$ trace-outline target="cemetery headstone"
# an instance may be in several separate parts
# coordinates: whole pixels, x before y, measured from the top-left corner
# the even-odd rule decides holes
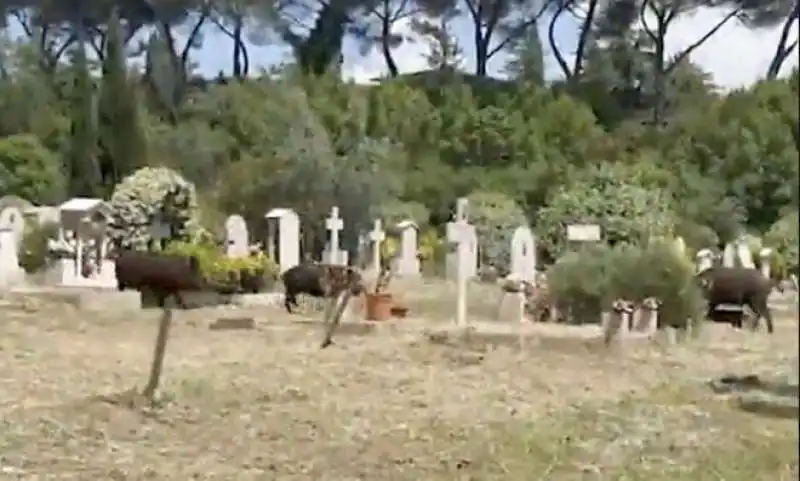
[[[753,260],[751,252],[746,238],[742,237],[735,242],[735,246],[737,257],[741,267],[750,268],[755,268],[755,264]]]
[[[239,215],[230,215],[225,222],[226,238],[226,254],[231,257],[244,257],[249,255],[249,239],[247,225],[245,219]]]
[[[458,280],[460,270],[467,279],[475,278],[477,271],[477,263],[478,259],[477,244],[477,234],[473,225],[471,229],[460,229],[461,233],[466,237],[461,240],[464,244],[463,260],[459,260],[457,251],[448,252],[446,259],[446,278],[453,280]],[[453,220],[446,225],[449,233],[450,226],[459,224],[468,225],[467,209],[468,203],[466,198],[461,198],[457,200],[456,208],[456,212]]]
[[[62,259],[59,266],[60,270],[60,284],[65,286],[82,287],[95,287],[108,288],[116,286],[116,280],[113,260],[107,259],[106,250],[108,246],[106,235],[110,214],[110,210],[107,204],[100,199],[92,198],[73,198],[59,206],[60,226],[60,239],[71,239],[71,249],[74,253],[72,259]]]
[[[0,228],[0,288],[7,288],[12,287],[20,283],[24,280],[24,271],[19,265],[18,251],[14,232],[8,228]]]
[[[330,240],[324,253],[323,254],[324,261],[329,264],[336,265],[345,265],[346,263],[340,247],[340,233],[344,227],[343,221],[339,216],[339,207],[332,207],[330,216],[326,221],[326,228],[330,233]]]
[[[266,250],[269,257],[277,262],[280,267],[280,272],[282,273],[300,263],[300,226],[299,217],[293,210],[285,208],[276,208],[269,211],[265,216],[267,223],[267,243]]]
[[[0,228],[8,228],[12,233],[17,249],[19,249],[22,243],[25,231],[25,219],[22,211],[14,207],[5,207],[0,213]]]
[[[399,253],[396,259],[395,273],[399,276],[418,276],[420,273],[420,262],[418,256],[418,239],[419,229],[416,223],[410,219],[397,224],[397,228],[399,232],[400,240]]]
[[[372,270],[377,273],[381,271],[381,244],[385,237],[385,233],[382,228],[382,223],[380,219],[375,219],[372,231],[370,231],[369,236],[371,242],[372,262]]]
[[[467,327],[467,282],[470,276],[474,276],[475,270],[475,259],[471,246],[476,238],[475,227],[466,221],[466,199],[460,199],[459,206],[455,221],[447,224],[447,239],[452,248],[456,263],[455,273],[456,277],[456,295],[457,299],[456,312],[456,324],[460,327]]]
[[[771,275],[771,261],[772,249],[768,248],[764,248],[759,252],[760,262],[760,270],[762,274],[766,279],[770,279]]]
[[[735,245],[732,243],[728,243],[725,247],[722,256],[722,263],[724,267],[736,267],[737,263],[736,256],[737,258],[737,253]]]
[[[697,272],[701,272],[712,267],[714,260],[714,252],[709,249],[702,249],[696,253],[696,260]]]
[[[531,282],[535,281],[536,267],[536,253],[535,240],[532,232],[530,228],[526,226],[520,226],[514,232],[511,239],[510,264],[510,273],[516,277],[524,281]]]

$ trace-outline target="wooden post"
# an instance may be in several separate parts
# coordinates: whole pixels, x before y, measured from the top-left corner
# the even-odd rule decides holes
[[[163,368],[165,353],[171,327],[173,313],[172,308],[165,306],[162,311],[162,316],[159,323],[159,327],[154,349],[153,357],[148,381],[142,393],[143,397],[152,403],[154,399],[156,391],[159,387],[160,379]]]
[[[331,306],[336,305],[336,309],[333,309],[333,316],[329,321],[327,315],[324,322],[325,326],[323,339],[320,345],[320,349],[323,349],[333,344],[332,338],[334,333],[340,322],[342,316],[352,295],[352,290],[348,288],[343,291],[340,295],[332,299]]]

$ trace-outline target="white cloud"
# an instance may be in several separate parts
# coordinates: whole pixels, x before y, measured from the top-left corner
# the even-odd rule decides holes
[[[713,74],[715,83],[722,87],[733,88],[747,85],[756,81],[764,75],[775,51],[781,31],[781,25],[772,28],[751,30],[732,20],[701,46],[691,54],[692,61]],[[725,11],[706,9],[701,9],[695,15],[676,22],[670,29],[667,36],[667,48],[670,54],[674,54],[699,39],[724,17]],[[796,51],[783,67],[782,74],[786,73],[799,62]],[[791,38],[797,38],[798,28],[795,23]]]
[[[350,56],[352,60],[346,61],[343,70],[343,77],[347,80],[353,79],[358,83],[368,83],[373,79],[388,73],[383,57],[379,50],[374,47],[367,55],[354,58],[358,52],[358,46],[352,39],[348,39],[344,48],[347,53],[352,52]],[[397,33],[418,40],[414,41],[406,41],[393,50],[394,59],[400,71],[404,73],[423,70],[428,66],[424,57],[427,47],[424,41],[419,41],[417,35],[411,31],[409,18],[396,22],[394,29]]]

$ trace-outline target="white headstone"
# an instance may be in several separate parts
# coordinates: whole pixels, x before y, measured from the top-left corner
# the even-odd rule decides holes
[[[535,280],[536,268],[536,250],[534,237],[530,228],[526,226],[520,226],[514,232],[511,239],[510,264],[510,273],[521,280],[532,282]]]
[[[342,220],[339,216],[339,207],[332,207],[330,217],[326,221],[326,228],[330,233],[330,241],[325,253],[325,261],[330,264],[337,265],[344,265],[346,262],[343,257],[339,241],[339,235],[344,226]]]
[[[724,267],[736,267],[737,263],[736,259],[737,255],[736,246],[731,243],[726,245],[722,255],[722,263]]]
[[[7,228],[11,230],[16,243],[17,249],[21,246],[25,231],[25,221],[23,212],[14,207],[5,207],[0,213],[0,228]]]
[[[456,263],[457,304],[456,309],[456,322],[458,326],[465,327],[467,322],[467,309],[466,305],[467,291],[467,281],[472,273],[474,276],[475,260],[471,246],[476,238],[475,227],[462,219],[447,224],[447,240],[454,248]]]
[[[446,274],[448,279],[458,279],[459,275],[463,275],[468,279],[475,277],[477,273],[478,249],[477,235],[474,226],[468,224],[467,217],[467,213],[468,203],[466,198],[461,198],[457,200],[455,218],[447,224],[447,236],[448,242],[454,243],[457,239],[451,237],[451,229],[458,229],[461,243],[465,249],[462,259],[459,260],[457,249],[448,253],[446,260]],[[469,228],[463,228],[458,226],[469,226]]]
[[[9,228],[0,228],[0,288],[6,288],[11,287],[20,283],[24,280],[24,271],[19,265],[18,250],[14,232]]]
[[[750,268],[755,268],[755,264],[753,260],[751,252],[746,238],[743,237],[736,241],[735,244],[736,253],[741,267]]]
[[[372,268],[374,272],[380,272],[381,268],[381,244],[385,238],[385,233],[382,228],[382,223],[380,219],[375,219],[373,229],[369,234],[369,237],[371,242],[372,254]]]
[[[768,248],[764,248],[759,252],[760,262],[760,270],[762,274],[766,279],[770,279],[771,275],[771,261],[772,249]]]
[[[712,267],[714,259],[714,252],[709,249],[702,249],[696,253],[696,264],[697,272],[701,272]]]
[[[300,260],[300,226],[299,217],[293,210],[285,208],[278,208],[270,210],[265,216],[268,223],[267,228],[267,255],[273,260],[278,262],[281,273],[299,264]],[[276,250],[276,234],[277,236],[277,253]]]
[[[418,256],[418,226],[414,221],[408,220],[397,224],[400,237],[399,255],[396,258],[396,262],[395,271],[398,276],[418,276],[420,272],[420,264]]]
[[[232,215],[227,218],[225,223],[226,237],[226,254],[231,257],[244,257],[249,255],[249,239],[247,225],[245,219],[239,215]]]

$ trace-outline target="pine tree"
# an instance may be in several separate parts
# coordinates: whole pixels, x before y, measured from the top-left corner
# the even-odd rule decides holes
[[[527,82],[537,85],[544,85],[544,57],[541,39],[537,25],[534,24],[527,28],[526,34],[519,39],[509,53],[510,58],[505,67],[505,73],[516,80]]]
[[[101,156],[100,167],[104,184],[112,189],[123,178],[147,163],[147,142],[140,116],[137,86],[129,79],[128,74],[122,34],[122,26],[118,12],[114,10],[108,24],[105,53],[102,65],[102,77],[98,110]]]
[[[90,73],[84,42],[77,42],[70,52],[72,77],[73,81],[70,93],[71,125],[69,141],[65,158],[65,168],[68,185],[68,195],[73,196],[97,197],[103,195],[97,156],[97,127],[95,107],[95,89]]]

